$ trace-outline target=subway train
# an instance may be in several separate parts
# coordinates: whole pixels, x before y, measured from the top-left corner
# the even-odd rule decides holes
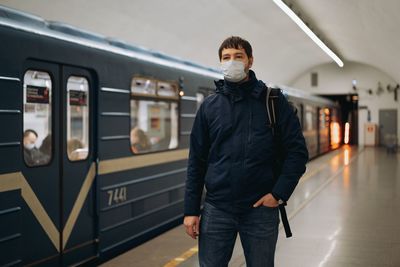
[[[0,121],[2,126],[0,140],[0,266],[47,266],[90,265],[102,262],[159,234],[182,222],[184,189],[190,132],[196,112],[203,99],[214,92],[214,80],[222,78],[221,73],[216,70],[117,40],[90,33],[62,23],[47,21],[35,16],[0,6]],[[297,109],[311,158],[336,148],[341,144],[340,107],[329,100],[309,95],[297,90],[283,87],[284,92]]]

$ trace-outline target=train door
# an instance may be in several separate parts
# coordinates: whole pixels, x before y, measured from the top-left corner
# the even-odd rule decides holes
[[[23,147],[21,151],[22,155],[21,174],[18,186],[21,191],[21,234],[22,244],[20,253],[22,265],[35,264],[40,263],[44,266],[59,266],[60,254],[60,233],[61,229],[60,212],[61,201],[60,196],[60,161],[61,149],[59,145],[60,141],[60,122],[59,118],[60,110],[59,104],[60,100],[60,69],[58,65],[34,61],[27,61],[22,73],[22,91],[21,98],[23,118],[23,131],[21,143]]]
[[[97,255],[95,207],[94,180],[96,171],[94,156],[94,135],[93,88],[94,80],[88,71],[44,62],[28,60],[23,71],[23,99],[22,103],[23,117],[22,158],[21,175],[18,180],[23,200],[22,205],[21,235],[24,245],[21,249],[22,265],[28,265],[55,266],[82,263],[93,258]]]
[[[83,69],[62,66],[62,108],[61,143],[62,151],[61,158],[62,168],[61,172],[62,176],[61,189],[61,215],[63,228],[61,239],[62,257],[63,265],[67,265],[79,263],[83,263],[96,257],[97,253],[97,249],[96,218],[94,181],[96,172],[94,146],[94,107],[93,103],[94,95],[94,82],[93,78],[89,72]]]

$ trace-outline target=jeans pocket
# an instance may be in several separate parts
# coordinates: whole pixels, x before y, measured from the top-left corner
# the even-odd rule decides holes
[[[269,222],[275,224],[275,223],[279,224],[279,208],[277,207],[270,207],[262,205],[261,207],[260,205],[260,218],[266,222]]]
[[[264,206],[266,205],[261,205],[260,207],[272,210],[277,209],[278,209],[278,206],[274,207]]]

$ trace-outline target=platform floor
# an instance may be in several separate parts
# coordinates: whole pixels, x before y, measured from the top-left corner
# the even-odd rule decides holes
[[[351,267],[400,267],[400,153],[394,154],[387,154],[384,148],[362,148],[346,146],[316,159],[308,164],[306,173],[303,177],[290,200],[287,210],[293,234],[293,238],[287,239],[281,226],[276,253],[275,266],[280,267]],[[170,267],[174,266],[187,267],[198,266],[196,241],[186,236],[183,226],[179,226],[162,235],[102,265],[103,267],[126,266],[144,267],[161,266]],[[229,267],[246,266],[239,237]]]

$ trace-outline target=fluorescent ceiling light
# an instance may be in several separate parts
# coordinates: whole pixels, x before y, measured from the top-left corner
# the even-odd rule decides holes
[[[294,13],[282,0],[273,0],[275,4],[279,6],[300,28],[328,55],[340,66],[338,67],[343,67],[343,61],[330,49],[317,37],[315,33],[311,31],[309,27]]]

